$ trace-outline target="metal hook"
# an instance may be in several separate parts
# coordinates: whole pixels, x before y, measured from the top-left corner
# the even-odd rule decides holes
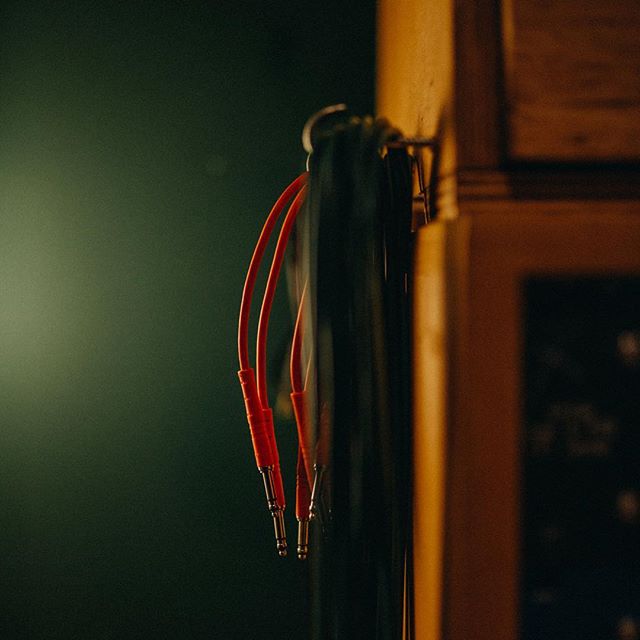
[[[304,149],[307,153],[306,166],[306,170],[309,171],[310,158],[313,151],[313,131],[317,124],[323,119],[338,113],[343,113],[349,110],[348,109],[347,105],[343,103],[334,105],[330,105],[314,113],[306,122],[302,131],[302,144]]]
[[[305,151],[310,155],[313,151],[313,143],[312,139],[313,129],[321,119],[333,114],[347,111],[348,109],[347,105],[341,102],[340,104],[332,105],[326,107],[318,111],[307,120],[302,131],[302,144]]]
[[[409,153],[413,172],[417,172],[418,192],[414,197],[414,202],[420,202],[423,209],[424,224],[429,223],[434,216],[432,210],[435,199],[435,191],[437,179],[437,172],[439,157],[439,143],[436,137],[401,137],[387,141],[384,146],[388,148],[403,149],[413,148],[420,151],[420,153]],[[347,104],[341,103],[340,104],[330,105],[314,113],[306,122],[302,131],[302,145],[307,153],[306,168],[309,172],[310,159],[313,149],[314,128],[325,118],[348,111]],[[421,151],[425,147],[432,151],[432,160],[430,164],[430,173],[429,180],[425,180],[425,171]]]
[[[420,203],[422,210],[423,225],[428,223],[434,218],[433,205],[435,202],[435,194],[439,157],[439,141],[434,137],[429,138],[423,137],[414,137],[412,138],[401,138],[397,140],[391,141],[386,144],[387,148],[402,148],[407,149],[411,147],[419,149],[418,153],[410,153],[412,172],[417,172],[418,188],[418,192],[413,198],[414,203]],[[428,182],[425,178],[425,168],[422,159],[422,155],[421,150],[425,147],[429,148],[432,153],[432,159],[430,165],[430,174]]]

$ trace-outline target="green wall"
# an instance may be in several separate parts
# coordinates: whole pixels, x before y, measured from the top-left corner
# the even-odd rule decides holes
[[[279,561],[273,548],[272,533],[251,451],[237,378],[235,325],[244,272],[262,220],[278,191],[305,165],[298,134],[308,114],[326,104],[346,100],[358,110],[372,109],[374,2],[211,2],[1,2],[0,15],[0,639],[248,638],[304,638],[307,575],[294,557]],[[285,423],[280,429],[285,457],[295,460],[294,426]],[[288,319],[281,299],[274,325],[274,349],[283,338]],[[287,521],[294,535],[292,508]]]

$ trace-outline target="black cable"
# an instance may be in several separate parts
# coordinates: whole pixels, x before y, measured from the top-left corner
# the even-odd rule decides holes
[[[399,136],[384,120],[351,118],[317,137],[310,163],[308,210],[317,375],[316,409],[318,429],[321,433],[324,419],[329,430],[330,452],[322,495],[326,511],[321,519],[324,533],[314,548],[314,638],[362,638],[399,639],[402,635],[402,592],[404,581],[404,560],[408,543],[410,467],[410,418],[407,290],[411,197],[410,167],[406,151],[396,149],[384,158],[380,155],[385,143]]]

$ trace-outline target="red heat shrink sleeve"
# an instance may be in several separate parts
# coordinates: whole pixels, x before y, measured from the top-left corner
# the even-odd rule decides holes
[[[250,430],[257,466],[262,467],[276,466],[276,457],[272,447],[272,440],[270,435],[273,431],[273,420],[271,410],[262,408],[258,395],[254,369],[241,369],[238,373],[242,389],[245,405],[247,418]]]

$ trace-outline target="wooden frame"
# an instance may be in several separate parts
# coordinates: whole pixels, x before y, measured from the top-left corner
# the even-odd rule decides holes
[[[593,213],[572,212],[547,215],[524,213],[513,217],[489,213],[457,220],[438,222],[419,231],[416,261],[415,340],[415,403],[416,425],[415,448],[415,637],[424,640],[472,638],[476,640],[514,640],[518,637],[520,456],[522,331],[522,282],[530,275],[640,273],[640,218],[623,213]]]

